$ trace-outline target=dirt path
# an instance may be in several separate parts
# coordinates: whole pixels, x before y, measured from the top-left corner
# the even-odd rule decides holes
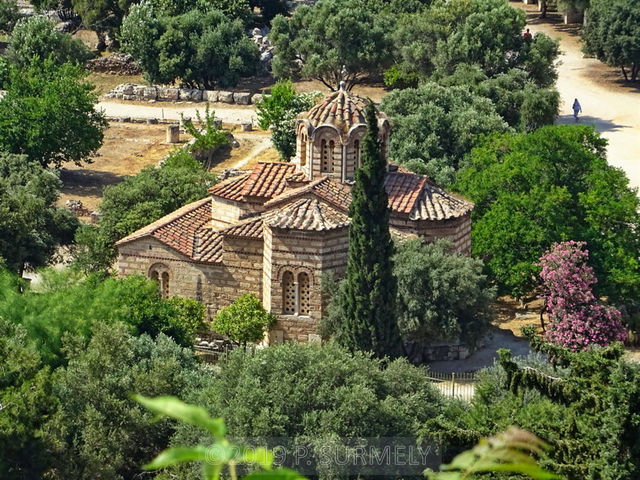
[[[231,168],[238,169],[242,169],[253,160],[260,156],[267,150],[271,148],[271,140],[270,135],[267,134],[260,138],[246,156],[246,157],[236,162]],[[236,139],[249,138],[255,138],[255,136],[252,136],[240,134],[234,134]]]
[[[203,114],[205,107],[204,103],[192,104],[181,104],[165,103],[143,104],[127,102],[108,101],[104,100],[99,102],[97,108],[104,110],[107,116],[118,117],[151,118],[161,118],[173,120],[180,120],[182,113],[185,116],[195,118],[197,109]],[[254,106],[236,106],[230,107],[226,104],[212,103],[211,108],[215,113],[216,118],[221,119],[224,123],[235,124],[246,122],[257,122],[257,115]]]
[[[557,85],[562,101],[558,123],[574,123],[571,107],[574,99],[578,98],[583,110],[579,122],[592,125],[609,140],[608,159],[610,164],[624,169],[630,179],[631,186],[640,187],[640,85],[635,86],[625,85],[621,73],[593,58],[585,58],[582,52],[578,25],[565,25],[561,23],[559,15],[549,15],[549,19],[541,20],[535,5],[524,7],[521,2],[512,2],[512,6],[517,6],[526,10],[531,33],[544,32],[552,38],[560,38],[560,47],[563,53],[560,57],[559,74]]]

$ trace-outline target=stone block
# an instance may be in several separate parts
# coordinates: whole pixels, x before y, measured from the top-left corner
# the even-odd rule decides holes
[[[143,99],[146,100],[154,100],[154,102],[157,98],[157,89],[154,85],[149,87],[144,87],[143,94]]]
[[[136,85],[133,89],[133,96],[134,94],[137,98],[142,99],[144,94],[145,87],[141,85]]]
[[[180,132],[179,125],[169,125],[167,126],[166,135],[166,142],[169,143],[177,143],[179,142]]]
[[[177,101],[179,97],[179,89],[174,87],[162,87],[158,89],[158,99],[165,101]]]
[[[251,98],[251,103],[255,105],[256,104],[262,100],[263,96],[262,94],[254,94]]]
[[[203,93],[203,101],[212,102],[217,102],[218,100],[218,96],[219,92],[215,90],[204,90]]]
[[[218,94],[218,102],[220,102],[230,104],[234,103],[233,92],[221,91]]]
[[[179,99],[183,101],[192,101],[197,102],[202,101],[202,91],[195,89],[180,89],[179,94]]]
[[[233,99],[236,104],[241,105],[249,105],[251,102],[251,94],[246,92],[236,92],[234,93],[233,94]]]
[[[121,92],[124,95],[133,95],[134,91],[134,85],[132,84],[125,84],[120,87],[122,87]]]

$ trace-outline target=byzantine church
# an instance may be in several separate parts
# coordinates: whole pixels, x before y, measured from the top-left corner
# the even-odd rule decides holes
[[[204,302],[211,320],[219,309],[230,304],[240,295],[251,292],[256,294],[266,309],[277,315],[277,323],[268,336],[269,344],[292,340],[302,343],[320,340],[316,327],[326,308],[321,295],[321,281],[324,274],[331,271],[338,279],[346,272],[350,219],[348,214],[355,171],[360,163],[361,145],[367,129],[365,121],[365,101],[341,88],[298,116],[296,126],[297,142],[295,158],[289,163],[260,163],[250,172],[224,180],[210,188],[208,197],[187,205],[139,230],[117,242],[119,275],[141,274],[157,281],[164,297],[181,296]],[[449,238],[457,251],[468,253],[470,248],[471,213],[473,205],[446,192],[425,176],[412,173],[388,162],[385,185],[389,200],[391,234],[398,238],[419,237],[428,243],[440,238]],[[388,158],[390,125],[385,115],[379,111],[378,122],[382,155]]]

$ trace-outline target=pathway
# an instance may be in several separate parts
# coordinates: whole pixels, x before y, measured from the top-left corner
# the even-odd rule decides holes
[[[633,187],[640,187],[640,85],[634,87],[622,84],[622,75],[619,70],[609,67],[597,60],[583,57],[577,25],[566,26],[558,21],[559,17],[552,15],[546,20],[540,19],[535,5],[526,6],[528,17],[528,26],[532,33],[543,32],[553,38],[559,38],[562,52],[558,69],[559,75],[557,86],[562,101],[558,123],[574,123],[571,107],[574,99],[578,98],[583,110],[579,122],[592,125],[609,141],[608,156],[609,163],[625,170]],[[520,1],[517,5],[525,9]],[[516,7],[516,1],[511,3]]]

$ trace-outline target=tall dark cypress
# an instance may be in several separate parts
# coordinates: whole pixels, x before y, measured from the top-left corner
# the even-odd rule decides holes
[[[349,249],[346,282],[340,298],[342,321],[339,338],[341,343],[351,350],[371,351],[378,357],[388,356],[395,357],[402,355],[403,350],[395,315],[395,304],[397,285],[392,272],[392,259],[393,247],[389,229],[389,216],[388,197],[384,185],[386,173],[386,162],[381,153],[376,112],[373,103],[369,102],[365,112],[367,132],[362,145],[361,166],[355,174],[355,184],[352,188],[352,201],[350,207],[351,223],[349,237]]]

